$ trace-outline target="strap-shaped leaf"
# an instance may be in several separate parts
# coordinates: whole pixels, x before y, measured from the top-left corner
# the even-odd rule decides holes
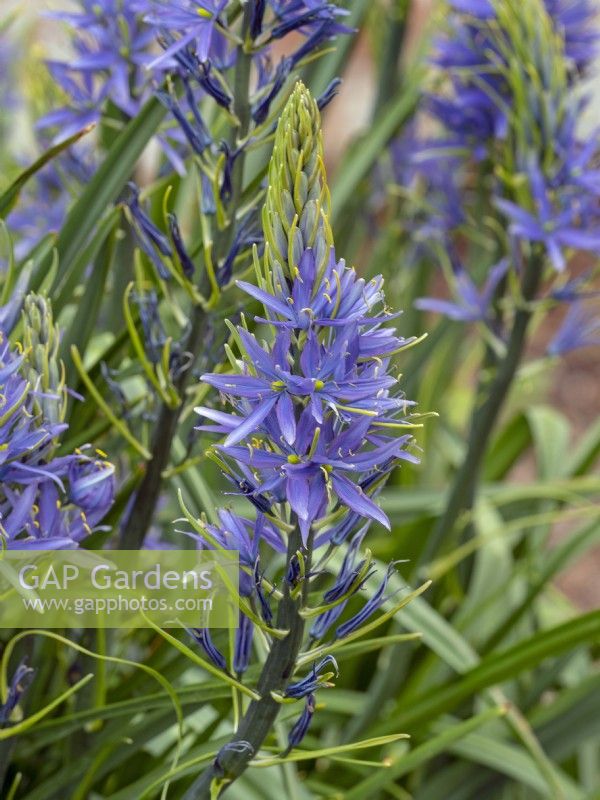
[[[48,163],[66,149],[72,145],[92,130],[94,126],[88,126],[64,141],[50,148],[29,167],[19,174],[19,175],[0,196],[0,218],[5,218],[14,207],[19,197],[21,191],[28,181]]]

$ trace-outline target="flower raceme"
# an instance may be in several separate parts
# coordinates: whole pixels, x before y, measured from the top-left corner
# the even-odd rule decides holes
[[[253,248],[257,283],[236,282],[252,304],[259,302],[263,310],[255,315],[256,333],[251,333],[244,314],[238,327],[230,324],[231,342],[224,347],[232,370],[205,374],[201,380],[218,390],[228,408],[196,407],[202,421],[199,429],[223,437],[209,452],[236,490],[252,505],[248,518],[221,509],[217,525],[201,521],[194,525],[199,546],[240,551],[240,594],[257,612],[245,619],[244,604],[228,668],[241,676],[251,658],[253,627],[297,626],[293,638],[299,648],[305,627],[301,611],[313,581],[323,579],[328,554],[352,537],[339,574],[325,586],[308,638],[311,643],[324,639],[336,621],[334,640],[360,635],[360,629],[390,597],[385,594],[394,565],[390,566],[373,595],[343,621],[338,619],[375,573],[369,551],[358,552],[371,522],[377,521],[389,529],[389,520],[375,498],[399,461],[417,461],[410,429],[415,427],[411,404],[398,389],[391,358],[418,341],[399,337],[391,324],[397,315],[386,308],[381,275],[367,281],[336,257],[328,221],[329,199],[322,159],[318,106],[299,83],[285,107],[277,129],[263,216],[265,243],[262,261]],[[315,711],[314,691],[328,686],[338,667],[324,644],[305,678],[293,677],[294,669],[259,680],[266,704],[270,693],[283,701],[303,700],[304,709],[289,733],[289,748],[299,744]],[[191,633],[215,665],[227,663],[206,630]],[[225,748],[217,760],[219,770],[238,757]],[[285,558],[278,580],[264,574]],[[287,601],[295,606],[293,622],[281,615]],[[272,643],[272,648],[290,648],[286,640]],[[326,551],[318,565],[313,556],[321,549]],[[252,751],[261,742],[244,739]],[[251,730],[252,706],[244,723]]]
[[[384,322],[392,316],[385,313],[369,316],[373,304],[383,301],[380,277],[367,283],[331,254],[324,273],[318,279],[313,251],[305,250],[294,270],[297,276],[289,285],[281,272],[277,296],[243,284],[243,288],[263,302],[266,316],[256,318],[270,323],[276,331],[272,343],[261,346],[255,337],[241,326],[236,329],[236,337],[243,358],[235,360],[237,375],[209,374],[201,377],[220,391],[237,413],[228,414],[201,407],[196,411],[214,423],[208,429],[227,436],[218,451],[250,474],[258,492],[270,495],[276,503],[288,502],[298,518],[305,545],[313,523],[325,516],[333,502],[390,527],[386,516],[360,485],[374,472],[387,471],[390,459],[416,460],[408,448],[411,435],[393,435],[408,426],[410,403],[393,393],[396,382],[390,371],[390,356],[415,342],[398,338]]]
[[[596,252],[600,246],[600,217],[598,210],[600,175],[596,162],[600,144],[598,129],[582,137],[577,128],[589,101],[582,81],[597,52],[600,41],[594,4],[585,0],[530,0],[521,7],[507,0],[451,0],[447,34],[438,39],[433,61],[444,80],[444,89],[429,97],[427,107],[439,128],[439,135],[419,145],[412,131],[395,148],[412,169],[400,176],[407,183],[423,183],[429,206],[434,212],[429,221],[450,257],[450,281],[455,300],[449,302],[423,297],[416,307],[442,313],[454,320],[482,322],[504,339],[509,333],[498,323],[502,315],[499,300],[505,301],[523,260],[533,251],[544,254],[539,269],[551,266],[556,274],[566,271],[572,251]],[[491,207],[483,210],[482,219],[494,220],[487,235],[495,237],[501,228],[509,234],[503,246],[509,259],[479,266],[478,283],[472,277],[460,236],[468,227],[467,220],[478,213],[479,196],[470,188],[488,181],[494,189]],[[441,175],[447,175],[460,196],[449,214],[445,205],[438,214],[437,189]]]
[[[114,501],[114,468],[99,450],[91,457],[82,448],[69,455],[55,456],[61,435],[69,427],[64,421],[66,394],[63,368],[58,356],[58,330],[54,325],[49,302],[37,295],[29,294],[24,298],[17,296],[17,307],[23,306],[24,345],[12,345],[7,337],[16,321],[16,307],[8,313],[0,307],[0,319],[12,324],[0,329],[0,544],[4,547],[22,549],[59,549],[76,547],[101,521]]]

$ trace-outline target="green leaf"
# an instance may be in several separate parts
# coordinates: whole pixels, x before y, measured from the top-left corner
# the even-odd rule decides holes
[[[178,698],[172,686],[160,673],[144,664],[113,656],[103,655],[94,652],[51,631],[34,629],[23,631],[15,635],[8,643],[3,653],[0,672],[0,696],[4,699],[7,695],[7,669],[12,654],[17,643],[28,636],[39,636],[52,639],[82,654],[98,660],[136,668],[145,672],[157,681],[166,692],[173,705],[181,734],[183,726],[183,716]],[[73,687],[66,693],[43,709],[25,720],[19,725],[24,725],[32,720],[36,721],[47,713],[86,682],[94,676],[90,675]],[[2,734],[8,734],[12,731],[17,732],[17,725],[0,732],[0,739],[5,738]]]
[[[32,751],[50,745],[58,739],[85,727],[89,723],[99,720],[107,721],[111,720],[130,719],[136,714],[169,709],[172,704],[168,696],[159,692],[136,697],[68,714],[39,724],[29,733],[28,750]],[[198,703],[222,699],[229,697],[229,690],[220,681],[212,680],[179,688],[177,693],[182,709],[188,706],[197,707]]]
[[[351,743],[339,745],[313,750],[306,750],[296,749],[284,758],[275,757],[271,758],[267,757],[254,760],[250,762],[250,767],[268,767],[289,762],[308,760],[324,757],[329,757],[352,751],[375,747],[380,747],[385,745],[394,743],[399,740],[408,738],[407,734],[393,734],[386,736],[378,737]]]
[[[556,800],[556,794],[550,788],[531,757],[519,747],[503,741],[498,737],[477,732],[469,734],[450,748],[450,752],[472,762],[489,768],[512,779],[520,786],[528,786],[551,800]],[[583,800],[583,793],[564,773],[559,773],[557,777],[559,791],[564,800]],[[444,720],[433,727],[436,732],[451,729],[451,724]]]
[[[563,542],[552,550],[545,565],[540,574],[529,586],[526,595],[503,622],[486,640],[481,649],[482,653],[486,653],[496,648],[515,627],[518,622],[528,610],[543,590],[556,575],[570,563],[593,547],[600,539],[600,527],[596,520],[577,532],[572,534]]]
[[[130,178],[136,163],[146,145],[158,127],[167,110],[153,97],[145,105],[137,116],[131,120],[120,134],[111,148],[105,160],[83,191],[70,211],[58,237],[56,245],[59,256],[59,269],[53,287],[53,294],[59,294],[66,281],[73,279],[72,272],[78,256],[87,243],[88,238],[109,206],[117,200],[124,185]]]
[[[74,301],[74,292],[78,285],[88,282],[84,278],[86,271],[98,257],[106,240],[114,231],[119,219],[119,210],[113,207],[99,220],[92,235],[73,260],[72,269],[58,287],[53,280],[49,288],[52,293],[52,303],[56,316],[68,304]]]
[[[443,713],[450,711],[462,702],[472,697],[482,690],[499,684],[537,666],[542,660],[573,649],[582,643],[592,643],[600,639],[600,610],[580,616],[563,624],[541,632],[504,651],[493,653],[472,669],[462,675],[460,679],[452,681],[414,700],[408,708],[397,708],[393,725],[411,731],[434,720]],[[389,722],[376,726],[377,732],[383,733],[391,727]]]
[[[535,406],[527,409],[526,416],[532,431],[532,436],[535,448],[539,475],[544,479],[559,478],[566,475],[566,462],[564,456],[569,450],[570,442],[572,438],[569,421],[563,414],[548,406]]]
[[[54,146],[49,149],[29,167],[19,174],[19,175],[0,196],[0,218],[4,218],[8,215],[15,205],[22,189],[29,180],[49,162],[58,155],[91,131],[94,126],[88,126],[61,143]]]
[[[600,455],[600,419],[598,419],[582,437],[575,449],[572,455],[568,459],[568,465],[566,470],[566,474],[574,476],[578,476],[582,475],[591,468]]]
[[[506,424],[492,443],[486,456],[484,468],[484,481],[489,482],[502,480],[510,469],[531,443],[531,431],[524,414],[519,413]]]
[[[74,685],[65,691],[38,711],[30,715],[22,721],[6,728],[0,729],[0,741],[17,736],[27,731],[34,726],[41,720],[87,684],[94,677],[93,674],[88,674]],[[3,697],[5,700],[6,696],[3,691]]]
[[[122,420],[118,419],[91,380],[84,366],[77,347],[74,344],[71,348],[71,354],[75,367],[89,394],[112,423],[113,427],[124,437],[145,460],[151,460],[151,455],[141,443],[136,439],[127,426]]]
[[[171,634],[155,625],[150,619],[146,617],[148,624],[161,636],[170,644],[193,663],[202,668],[207,672],[229,686],[233,687],[243,694],[254,700],[260,699],[259,695],[249,687],[243,684],[225,672],[216,667],[209,661],[200,656],[181,642]]]
[[[387,770],[369,775],[366,779],[358,783],[344,793],[345,800],[363,800],[369,797],[375,797],[377,792],[381,791],[404,775],[415,770],[434,757],[446,751],[459,740],[506,712],[503,707],[495,707],[473,717],[465,722],[455,725],[436,736],[430,738],[426,743],[421,745],[391,764]]]
[[[113,228],[102,246],[94,263],[88,279],[85,283],[83,295],[78,301],[75,315],[68,327],[63,330],[60,351],[60,357],[66,365],[66,385],[73,387],[75,382],[75,369],[70,356],[71,346],[76,344],[84,358],[86,349],[97,321],[104,296],[106,283],[114,259],[117,231]]]

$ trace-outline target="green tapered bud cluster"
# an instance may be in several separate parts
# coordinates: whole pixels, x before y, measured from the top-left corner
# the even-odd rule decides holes
[[[515,4],[506,0],[497,3],[497,25],[494,30],[498,40],[498,49],[504,62],[501,68],[508,86],[511,106],[506,109],[513,141],[508,141],[509,153],[516,151],[519,158],[525,158],[532,150],[539,155],[542,166],[551,167],[570,98],[568,63],[564,50],[564,42],[543,0],[535,0],[522,4]]]
[[[59,358],[59,328],[54,323],[51,305],[47,299],[31,292],[24,300],[22,315],[23,321],[23,344],[28,355],[23,368],[24,374],[35,393],[34,412],[41,414],[46,421],[53,423],[62,422],[65,418],[67,398],[64,376],[64,366]]]
[[[330,200],[323,160],[320,114],[317,105],[304,85],[300,81],[295,87],[284,109],[278,124],[269,172],[269,182],[263,214],[263,227],[265,235],[265,258],[271,268],[277,261],[290,278],[305,249],[310,247],[315,250],[317,264],[321,265],[328,256],[333,240],[328,220]]]

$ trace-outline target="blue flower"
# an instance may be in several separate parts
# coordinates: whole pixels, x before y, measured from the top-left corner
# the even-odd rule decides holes
[[[98,527],[114,501],[114,466],[105,461],[93,460],[80,454],[55,460],[42,469],[38,468],[26,482],[14,479],[12,487],[5,483],[3,489],[4,499],[0,498],[0,531],[7,546],[19,549],[69,549],[75,547]],[[51,470],[52,478],[44,478],[44,471]]]
[[[17,356],[13,353],[8,343],[0,332],[0,481],[8,483],[13,482],[24,484],[48,478],[63,486],[54,465],[45,463],[44,458],[49,445],[67,426],[61,423],[50,424],[42,420],[36,420],[30,410],[32,398],[31,387],[19,372],[25,360],[24,354]]]
[[[195,411],[215,423],[209,429],[226,435],[225,442],[217,447],[231,462],[248,468],[259,492],[277,502],[287,501],[297,516],[304,543],[313,524],[325,515],[332,500],[366,518],[376,520],[389,527],[388,518],[362,487],[371,474],[382,473],[392,459],[415,459],[406,449],[411,436],[387,436],[388,431],[404,426],[410,405],[403,397],[390,394],[396,382],[388,373],[389,356],[414,340],[401,340],[384,323],[394,318],[388,313],[371,315],[375,306],[383,301],[381,277],[366,283],[342,262],[336,263],[333,250],[318,276],[315,254],[308,248],[300,258],[291,285],[281,270],[272,276],[270,292],[240,281],[239,286],[262,303],[270,315],[268,321],[276,331],[275,339],[266,349],[241,327],[237,333],[245,357],[238,375],[208,374],[201,379],[219,389],[238,413],[232,415],[199,406]],[[294,344],[300,334],[303,342],[300,351]],[[248,439],[247,447],[237,444]]]
[[[296,274],[291,286],[281,270],[273,275],[273,294],[244,281],[238,281],[237,285],[264,305],[269,318],[255,317],[258,322],[266,322],[281,328],[309,330],[312,326],[341,327],[353,324],[358,326],[375,328],[381,323],[392,319],[394,315],[371,316],[371,310],[383,301],[383,279],[380,275],[368,281],[358,277],[355,270],[346,267],[344,259],[336,262],[333,248],[322,272],[318,272],[315,251],[308,247],[300,257]],[[415,339],[401,340],[385,329],[372,333],[378,340],[379,355],[391,352],[412,343]],[[359,343],[362,357],[367,355],[371,338],[371,333],[361,336]]]
[[[239,617],[239,624],[235,636],[235,641],[233,667],[234,672],[239,676],[243,675],[248,668],[252,647],[254,626],[250,619],[240,610]]]
[[[562,355],[573,350],[585,347],[600,346],[600,303],[595,299],[576,299],[571,305],[560,328],[548,347],[548,354],[555,356]]]
[[[313,717],[315,710],[316,702],[315,695],[311,693],[306,696],[305,706],[300,716],[291,729],[288,735],[288,749],[290,750],[299,745],[305,737]]]
[[[330,418],[319,427],[309,410],[305,409],[298,422],[296,439],[293,446],[286,443],[276,417],[268,421],[266,429],[271,441],[279,441],[278,452],[261,447],[217,446],[220,451],[238,463],[248,466],[263,479],[258,488],[261,493],[270,492],[278,502],[287,500],[298,517],[302,536],[305,543],[312,524],[325,515],[330,499],[336,498],[339,503],[362,516],[378,521],[389,529],[389,521],[386,515],[361,487],[361,476],[377,471],[391,458],[417,460],[406,448],[411,440],[411,436],[389,437],[372,425],[395,424],[387,417],[375,418],[359,415],[350,426],[339,432]]]
[[[356,358],[351,354],[359,352],[360,344],[357,326],[350,326],[339,331],[332,347],[328,349],[319,340],[314,332],[310,331],[300,361],[301,375],[292,374],[287,358],[292,341],[288,330],[279,331],[271,353],[265,351],[251,334],[239,327],[238,332],[255,374],[229,375],[206,375],[201,378],[231,399],[244,398],[245,402],[239,404],[242,412],[252,406],[247,401],[260,402],[248,417],[229,417],[228,422],[237,426],[225,439],[225,446],[236,444],[257,427],[274,408],[285,440],[290,446],[295,442],[297,428],[293,403],[293,397],[306,397],[309,403],[308,407],[316,422],[322,423],[324,405],[340,413],[359,413],[363,410],[377,410],[381,412],[400,405],[402,401],[389,398],[385,393],[396,381],[385,373],[385,364],[375,363],[359,370]],[[372,400],[377,397],[375,408]]]
[[[513,202],[502,198],[496,198],[496,206],[511,220],[510,229],[511,233],[518,238],[543,244],[553,265],[557,271],[563,271],[566,265],[563,251],[563,247],[571,247],[582,250],[595,250],[600,247],[600,225],[596,223],[592,229],[582,228],[579,223],[580,206],[575,202],[571,202],[571,197],[566,197],[561,205],[561,196],[555,199],[537,164],[532,161],[527,171],[535,212],[525,210]]]
[[[327,688],[331,687],[330,678],[339,672],[336,660],[333,656],[327,655],[317,663],[313,664],[311,671],[305,678],[295,682],[289,683],[285,691],[285,696],[291,698],[302,698],[310,695],[320,688]],[[330,664],[333,668],[334,672],[329,672],[322,674],[322,670]]]
[[[260,585],[257,579],[257,567],[259,560],[259,544],[264,541],[274,552],[279,553],[285,552],[285,547],[280,533],[260,512],[255,520],[250,520],[240,516],[227,509],[218,509],[219,524],[205,524],[206,536],[196,533],[188,533],[191,537],[200,543],[203,547],[212,548],[211,540],[217,542],[219,546],[225,549],[238,551],[240,567],[239,586],[241,595],[247,596],[260,591]],[[262,604],[265,600],[259,596]]]
[[[364,605],[360,611],[340,625],[335,632],[335,638],[338,639],[344,638],[361,627],[381,606],[388,598],[385,597],[385,593],[389,580],[395,569],[395,562],[392,562],[388,567],[385,575],[377,589]]]
[[[131,215],[132,224],[140,246],[144,253],[150,258],[162,280],[170,280],[171,274],[160,257],[161,255],[171,259],[173,255],[173,249],[168,238],[154,223],[140,204],[140,193],[138,187],[132,182],[128,182],[130,194],[127,205]]]
[[[310,637],[316,640],[322,639],[330,628],[342,614],[350,597],[360,590],[368,579],[373,573],[373,569],[364,569],[367,564],[367,558],[360,558],[359,550],[366,532],[366,527],[353,537],[352,541],[346,553],[340,570],[332,587],[323,594],[323,602],[327,604],[339,600],[337,604],[317,617],[310,630]]]
[[[238,549],[241,567],[240,590],[268,625],[296,625],[290,647],[299,647],[305,623],[301,622],[312,582],[323,574],[321,566],[334,548],[355,533],[339,573],[323,593],[324,612],[317,617],[309,634],[312,639],[322,638],[371,575],[370,554],[360,555],[361,542],[372,520],[390,528],[389,520],[375,500],[392,470],[401,460],[418,461],[412,450],[412,405],[398,389],[390,357],[416,341],[398,337],[392,323],[396,317],[386,307],[381,276],[367,281],[336,258],[326,217],[328,201],[320,152],[317,106],[301,84],[296,87],[278,125],[263,220],[265,242],[262,264],[256,247],[254,262],[258,285],[240,281],[238,287],[263,305],[263,315],[255,317],[265,341],[248,330],[245,317],[237,328],[230,324],[232,339],[226,350],[232,371],[202,375],[202,381],[217,389],[228,408],[196,407],[202,421],[199,429],[222,437],[209,454],[239,493],[248,498],[258,513],[254,522],[221,509],[217,525],[195,524],[202,546]],[[294,747],[305,734],[314,711],[314,692],[329,685],[338,668],[333,656],[329,655],[314,663],[308,675],[290,682],[293,664],[283,664],[275,688],[288,699],[309,699],[290,734],[288,747]],[[338,628],[337,636],[351,633],[384,602],[389,573],[360,612]],[[248,665],[251,623],[241,617],[235,644],[236,672]],[[266,562],[280,568],[278,581],[265,579],[260,568]],[[323,562],[312,558],[318,549],[327,547]],[[264,550],[277,553],[277,559],[264,559]],[[278,602],[277,616],[270,610]],[[285,639],[275,646],[288,647]]]
[[[488,276],[483,287],[479,290],[462,265],[457,265],[455,269],[455,291],[457,298],[457,302],[453,302],[434,298],[419,298],[414,304],[417,309],[443,314],[454,320],[466,322],[489,321],[492,300],[497,287],[507,273],[509,261],[505,259],[490,269]]]
[[[226,659],[214,644],[211,637],[209,629],[203,628],[194,628],[192,629],[188,629],[188,631],[195,641],[200,644],[206,654],[215,665],[220,669],[226,671]]]
[[[31,683],[34,674],[34,670],[27,666],[26,660],[23,660],[15,671],[8,687],[8,692],[6,697],[0,705],[0,728],[3,728],[9,724],[11,717],[21,698]]]
[[[143,19],[157,29],[179,34],[169,45],[163,54],[151,62],[150,67],[154,68],[160,66],[168,65],[173,57],[190,44],[194,45],[196,54],[200,62],[209,61],[216,38],[222,37],[218,30],[219,16],[227,5],[228,0],[155,0],[151,6],[152,11]]]
[[[45,417],[44,407],[38,404],[40,393],[23,375],[35,375],[35,365],[28,361],[29,353],[12,350],[4,332],[0,331],[0,537],[3,547],[23,549],[58,549],[75,547],[99,525],[114,502],[114,468],[99,451],[93,458],[81,450],[73,454],[59,457],[54,456],[59,437],[68,428],[58,413],[52,422]],[[52,318],[43,321],[47,328],[52,328]],[[64,387],[57,387],[56,392],[64,392]]]

